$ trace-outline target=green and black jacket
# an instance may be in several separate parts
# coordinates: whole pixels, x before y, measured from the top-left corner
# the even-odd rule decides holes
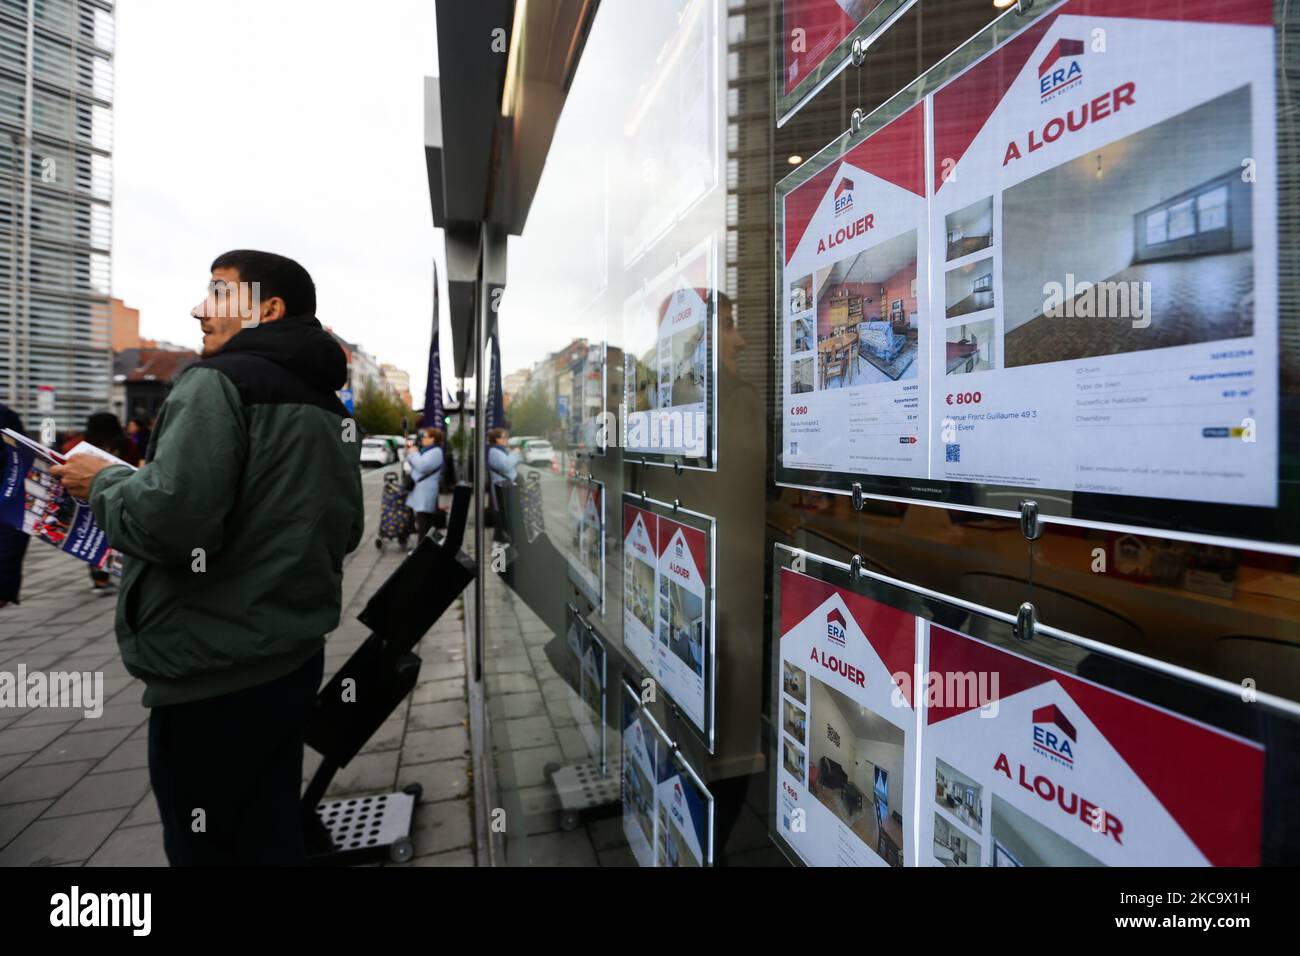
[[[364,520],[359,467],[360,441],[335,393],[347,380],[343,350],[312,316],[298,316],[239,331],[217,355],[202,359],[182,372],[161,409],[144,464],[137,472],[117,465],[100,471],[91,487],[90,504],[111,545],[125,556],[115,627],[127,669],[146,683],[145,706],[188,702],[252,687],[292,672],[322,647],[324,635],[339,624],[343,557],[360,543]]]

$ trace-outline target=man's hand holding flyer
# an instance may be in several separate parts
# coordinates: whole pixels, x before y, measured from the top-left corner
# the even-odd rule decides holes
[[[77,445],[65,456],[9,429],[0,431],[4,444],[4,468],[0,480],[0,522],[22,530],[98,568],[117,575],[121,573],[120,555],[109,548],[104,532],[97,525],[89,504],[73,494],[74,490],[88,494],[90,474],[77,462],[63,477],[70,479],[68,488],[53,471],[57,467],[61,473],[70,460],[87,455],[111,465],[132,466],[86,442]]]

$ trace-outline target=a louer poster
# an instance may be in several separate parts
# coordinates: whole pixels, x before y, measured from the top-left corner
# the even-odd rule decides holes
[[[931,322],[926,283],[928,249],[923,106],[917,105],[879,130],[784,196],[783,312],[781,361],[783,369],[782,461],[786,468],[810,474],[827,473],[920,477],[926,474],[925,367]]]
[[[624,684],[622,731],[622,827],[631,851],[641,866],[653,867],[656,859],[658,816],[656,808],[656,792],[660,761],[667,759],[666,749],[653,722],[639,705],[635,690]]]
[[[1072,0],[1055,9],[933,94],[932,268],[934,305],[931,476],[948,480],[1269,506],[1277,502],[1277,220],[1273,5],[1271,0]]]
[[[943,628],[930,625],[928,672],[938,698],[927,703],[921,751],[921,862],[949,866],[1201,866],[1250,866],[1259,864],[1264,751],[1255,744]]]
[[[644,456],[653,461],[682,458],[700,467],[711,465],[711,433],[716,335],[713,242],[706,240],[650,282],[630,300],[625,309],[624,430],[623,441],[625,454]]]
[[[780,573],[780,738],[777,769],[776,819],[777,831],[806,864],[816,866],[902,865],[917,860],[912,838],[917,721],[909,682],[896,683],[893,674],[909,676],[915,671],[917,618],[788,568]]]
[[[782,32],[779,37],[781,74],[778,78],[778,126],[783,125],[805,101],[839,73],[851,59],[851,47],[846,41],[855,34],[869,40],[892,23],[896,15],[906,10],[916,0],[783,0],[781,7]]]
[[[584,478],[569,479],[568,494],[568,512],[570,536],[567,558],[570,579],[598,610],[603,610],[604,584],[604,485],[600,482]]]
[[[708,792],[685,766],[678,753],[660,763],[660,779],[656,791],[658,819],[656,865],[663,867],[698,867],[710,864],[712,851],[710,843],[712,800]]]
[[[714,666],[713,616],[713,534],[686,519],[675,520],[639,504],[636,496],[625,496],[623,510],[624,546],[624,645],[711,745]],[[711,530],[713,521],[704,519]]]
[[[1058,4],[905,113],[783,196],[782,480],[849,487],[854,474],[1274,507],[1277,503],[1278,437],[1277,193],[1273,9],[1270,0],[1073,0]],[[931,142],[923,185],[922,241],[917,296],[915,391],[900,394],[882,385],[860,386],[854,374],[899,347],[898,332],[910,335],[912,303],[903,292],[862,288],[841,291],[831,322],[822,321],[821,250],[870,253],[890,216],[875,209],[890,192],[879,181],[912,187],[913,179],[876,170],[865,210],[858,180],[839,172],[854,156],[905,123]],[[888,322],[870,335],[833,336],[881,307]],[[911,413],[920,417],[915,442],[902,428]]]

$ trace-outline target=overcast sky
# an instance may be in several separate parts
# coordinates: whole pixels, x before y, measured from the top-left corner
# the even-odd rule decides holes
[[[431,322],[433,256],[442,261],[442,236],[432,225],[423,151],[423,77],[438,73],[433,0],[388,0],[372,5],[326,0],[118,0],[117,9],[113,294],[141,311],[141,334],[197,349],[201,336],[188,310],[203,297],[211,259],[228,248],[258,248],[287,255],[301,262],[316,280],[319,319],[379,358],[410,371],[415,405],[422,405]]]

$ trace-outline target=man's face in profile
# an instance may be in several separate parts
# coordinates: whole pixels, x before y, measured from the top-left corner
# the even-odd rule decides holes
[[[192,310],[191,316],[199,320],[203,336],[201,354],[206,357],[218,353],[234,335],[238,333],[245,324],[249,295],[242,293],[238,271],[232,268],[219,268],[212,271],[206,298]]]

